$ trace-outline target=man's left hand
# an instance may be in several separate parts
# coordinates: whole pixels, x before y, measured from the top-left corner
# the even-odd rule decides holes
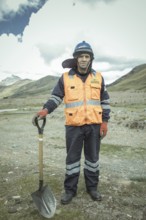
[[[102,122],[101,125],[100,130],[100,134],[101,138],[104,138],[106,136],[108,128],[107,126],[107,122]]]

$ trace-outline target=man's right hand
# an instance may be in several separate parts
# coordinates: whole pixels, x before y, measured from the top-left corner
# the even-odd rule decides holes
[[[36,121],[35,123],[36,117],[39,121],[40,120],[46,117],[48,113],[48,110],[46,108],[41,110],[33,117],[32,122],[33,125],[36,126]]]

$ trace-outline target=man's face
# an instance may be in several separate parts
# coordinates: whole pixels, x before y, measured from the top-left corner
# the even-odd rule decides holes
[[[90,64],[91,60],[91,58],[89,54],[85,53],[81,54],[80,54],[77,59],[78,68],[79,70],[83,70],[87,71],[88,68]]]

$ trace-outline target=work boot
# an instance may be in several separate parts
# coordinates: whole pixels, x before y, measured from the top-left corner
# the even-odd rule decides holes
[[[76,194],[71,193],[67,192],[66,192],[62,195],[61,199],[61,203],[65,205],[66,204],[70,203],[72,199]]]
[[[87,193],[89,193],[89,194],[92,199],[92,200],[97,201],[101,201],[102,199],[102,197],[100,193],[96,190],[92,190],[88,191],[87,189]]]

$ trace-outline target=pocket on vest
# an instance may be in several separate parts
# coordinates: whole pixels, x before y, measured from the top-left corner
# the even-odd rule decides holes
[[[78,100],[78,90],[76,86],[72,85],[71,85],[67,87],[67,94],[65,94],[68,101],[71,101]]]
[[[98,109],[94,108],[94,116],[97,124],[98,123],[102,123],[102,109],[101,111]]]
[[[76,126],[80,124],[80,119],[78,114],[78,110],[76,109],[65,109],[66,123],[66,125],[75,125]]]
[[[91,84],[91,97],[92,99],[96,99],[99,100],[100,98],[100,86],[99,85]]]

